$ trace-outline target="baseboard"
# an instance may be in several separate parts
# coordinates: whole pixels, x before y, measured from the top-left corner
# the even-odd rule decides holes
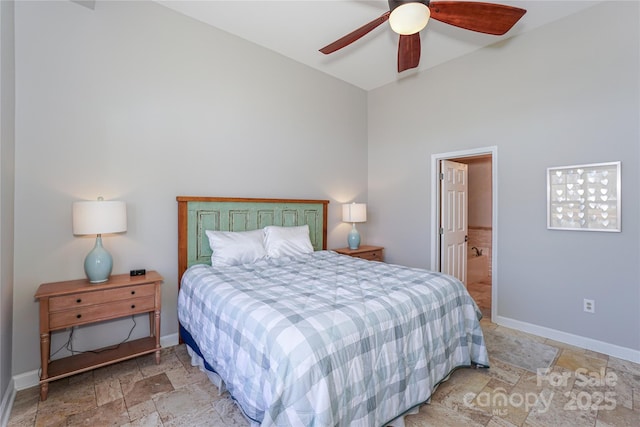
[[[0,414],[2,414],[0,420],[0,426],[5,427],[8,423],[11,411],[12,406],[16,395],[16,390],[14,386],[14,380],[10,379],[7,389],[3,392],[2,399],[0,406]]]
[[[26,373],[15,375],[12,380],[14,392],[32,387],[39,385],[39,370],[34,370]],[[160,337],[160,343],[162,348],[178,345],[179,339],[179,334],[177,333],[176,333]]]
[[[161,347],[171,347],[179,344],[179,336],[178,332],[173,334],[160,337],[160,341]]]
[[[597,340],[545,327],[500,316],[498,316],[492,321],[499,325],[522,331],[567,344],[601,353],[636,363],[640,363],[640,350],[636,350]]]
[[[15,390],[18,391],[39,385],[39,369],[35,370],[20,374],[14,376],[12,382],[13,380]]]

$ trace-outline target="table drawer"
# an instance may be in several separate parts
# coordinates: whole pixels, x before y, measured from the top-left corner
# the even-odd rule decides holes
[[[70,309],[70,308],[87,306],[99,304],[105,301],[115,301],[147,296],[151,296],[155,294],[155,284],[146,284],[144,285],[130,286],[112,289],[100,290],[91,291],[73,294],[53,297],[49,298],[49,309],[51,312]]]
[[[150,311],[154,309],[155,305],[155,300],[154,296],[147,296],[136,298],[87,306],[77,307],[62,311],[53,312],[49,314],[49,326],[50,330],[59,329],[97,321],[110,319]]]
[[[377,251],[362,252],[364,253],[355,254],[352,256],[357,257],[363,259],[377,261],[382,261],[383,259],[383,254],[381,250],[380,251],[376,250]]]

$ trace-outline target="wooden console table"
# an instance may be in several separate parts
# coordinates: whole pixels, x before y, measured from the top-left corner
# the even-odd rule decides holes
[[[160,362],[160,334],[161,288],[163,277],[154,271],[149,271],[145,275],[132,277],[128,274],[114,275],[106,282],[98,284],[91,284],[85,279],[41,284],[34,297],[39,300],[41,365],[40,388],[40,396],[43,401],[48,397],[48,382],[146,354],[155,353],[156,364]],[[50,361],[50,335],[52,331],[149,312],[150,336],[99,349]]]

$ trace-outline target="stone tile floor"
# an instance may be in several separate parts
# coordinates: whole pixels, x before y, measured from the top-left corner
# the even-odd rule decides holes
[[[640,426],[640,365],[499,326],[483,318],[483,329],[540,341],[557,348],[559,353],[547,374],[537,374],[492,358],[490,369],[458,369],[436,390],[430,403],[421,406],[418,414],[406,417],[406,427],[486,426],[491,427],[530,426],[572,426],[609,427]],[[156,366],[152,354],[50,383],[48,400],[40,403],[38,387],[18,391],[7,426],[244,426],[248,425],[227,393],[221,395],[204,374],[192,366],[184,345],[162,349],[162,363]]]
[[[485,278],[487,279],[467,284],[467,290],[474,300],[482,312],[484,317],[489,319],[491,318],[492,296],[492,281],[491,277]]]

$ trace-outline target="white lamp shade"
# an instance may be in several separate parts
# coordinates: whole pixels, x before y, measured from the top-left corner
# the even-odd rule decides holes
[[[353,203],[349,204],[343,204],[343,213],[342,218],[344,222],[349,222],[353,223],[360,222],[366,222],[367,217],[366,214],[366,204],[362,203]]]
[[[389,17],[389,22],[392,29],[395,32],[402,35],[409,35],[417,33],[427,26],[430,16],[430,10],[425,4],[416,2],[409,2],[401,5],[395,8]]]
[[[73,203],[73,234],[79,235],[113,233],[124,232],[127,228],[126,204],[121,201],[111,201],[97,200],[95,201],[81,201]]]

